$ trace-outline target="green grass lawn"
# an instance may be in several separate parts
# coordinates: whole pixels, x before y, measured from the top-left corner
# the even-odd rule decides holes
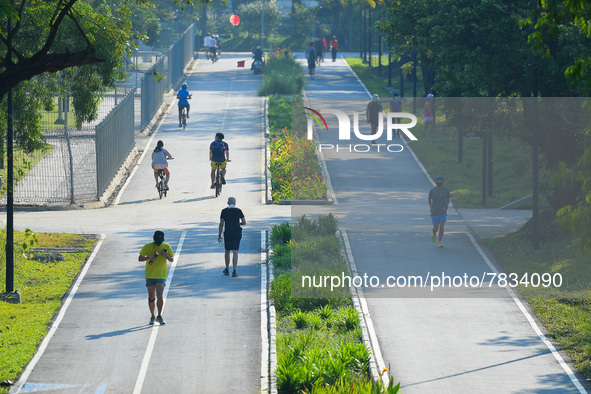
[[[377,56],[372,56],[371,69],[367,63],[363,63],[363,59],[358,57],[344,58],[350,66],[363,82],[366,87],[371,94],[378,94],[381,98],[391,97],[385,88],[388,86],[387,68],[388,62],[387,56],[382,56],[382,75],[379,75],[379,60]],[[424,93],[424,87],[422,73],[417,68],[417,96],[422,96]],[[412,96],[412,82],[409,78],[405,77],[404,86],[404,97]],[[400,75],[392,76],[392,87],[396,89],[400,89]],[[392,73],[395,74],[395,69]]]
[[[51,320],[61,305],[62,299],[91,252],[96,240],[72,234],[35,234],[38,243],[32,247],[76,247],[80,250],[75,253],[63,253],[65,260],[56,262],[40,262],[25,258],[23,248],[18,246],[33,237],[26,237],[25,233],[15,232],[15,267],[14,288],[21,292],[22,304],[12,304],[0,301],[0,382],[14,380],[36,352],[37,347],[47,333]],[[6,268],[4,247],[6,242],[5,229],[0,234],[1,247],[0,254],[0,278],[6,278]],[[0,387],[0,393],[8,392],[6,387]],[[0,292],[6,291],[4,279]]]

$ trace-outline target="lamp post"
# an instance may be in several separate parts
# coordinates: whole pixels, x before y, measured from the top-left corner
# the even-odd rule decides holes
[[[20,293],[14,291],[14,223],[13,186],[14,182],[13,153],[13,89],[10,89],[7,96],[7,133],[6,137],[7,157],[7,211],[6,234],[6,243],[5,247],[6,257],[6,292],[0,295],[0,300],[7,301],[13,303],[21,303]],[[7,32],[9,38],[12,28],[12,19],[8,18]],[[9,61],[11,55],[8,53]]]
[[[261,5],[262,3],[261,10],[261,49],[264,50],[264,0],[261,0]]]

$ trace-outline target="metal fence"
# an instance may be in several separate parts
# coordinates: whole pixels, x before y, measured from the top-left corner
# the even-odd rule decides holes
[[[161,76],[165,75],[165,58],[160,58],[157,63],[148,70],[141,80],[141,91],[140,96],[141,100],[141,112],[140,129],[143,130],[145,128],[156,113],[163,102],[163,96],[167,90],[167,84],[163,81],[158,81],[155,77],[155,73]]]
[[[194,50],[195,30],[195,24],[193,24],[182,34],[184,35],[172,44],[168,57],[168,80],[169,82],[168,89],[179,87],[177,86],[183,76],[185,67],[193,57]]]
[[[56,100],[55,110],[41,113],[41,125],[47,148],[26,156],[15,151],[14,171],[15,175],[14,202],[18,204],[37,203],[71,203],[80,204],[98,200],[120,168],[135,144],[134,131],[144,129],[163,103],[163,95],[172,88],[176,88],[183,76],[185,67],[192,60],[196,25],[192,24],[166,53],[138,53],[133,61],[135,73],[113,91],[106,93],[99,106],[98,120],[83,124],[79,128],[75,126],[75,116],[69,100]],[[149,71],[154,70],[165,78],[159,83]],[[6,194],[0,200],[0,205],[6,205]]]
[[[101,191],[105,190],[135,145],[134,130],[134,100],[135,90],[132,90],[121,102],[100,124],[96,126],[96,149],[97,191]],[[100,197],[97,192],[96,198]]]

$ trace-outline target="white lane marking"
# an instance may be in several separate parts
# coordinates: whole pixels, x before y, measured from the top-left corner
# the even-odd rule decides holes
[[[261,367],[261,393],[268,393],[269,387],[269,349],[267,303],[267,274],[266,253],[265,251],[267,247],[266,242],[266,231],[261,229],[261,251],[260,255],[261,261],[261,335],[262,342]]]
[[[363,88],[369,97],[372,97],[372,94],[371,94],[363,83],[358,76],[352,69],[348,63],[345,58],[340,55],[341,59],[342,59],[349,70],[355,77],[359,83]]]
[[[33,358],[19,378],[15,385],[10,389],[9,393],[18,393],[25,383],[46,349],[51,339],[56,332],[66,312],[91,265],[106,237],[106,234],[99,234],[99,240],[87,262],[82,269],[67,298],[60,310],[57,317],[51,327],[47,335],[46,335]]]
[[[229,91],[225,106],[221,124],[220,127],[220,131],[223,132],[228,112],[230,112],[228,110],[230,105],[230,101],[232,96],[234,84],[236,79],[235,77],[237,70],[237,68],[235,68],[233,73]]]
[[[534,331],[550,351],[559,364],[561,366],[580,393],[587,393],[587,392],[573,372],[557,350],[541,331],[534,319],[524,306],[522,302],[518,299],[512,291],[507,288],[505,288],[513,300],[527,320]],[[498,274],[499,272],[494,266],[483,251],[474,238],[470,233],[466,233],[468,237],[481,256],[489,267],[494,273]]]
[[[152,329],[148,344],[142,362],[133,393],[137,394],[141,393],[149,365],[150,360],[153,352],[158,331],[159,325],[154,325]],[[184,230],[181,235],[176,251],[174,251],[174,260],[171,265],[169,274],[167,278],[166,286],[163,294],[164,308],[170,286],[176,266],[179,260],[183,244],[188,230]]]

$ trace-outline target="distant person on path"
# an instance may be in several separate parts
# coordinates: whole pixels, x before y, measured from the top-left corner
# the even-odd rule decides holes
[[[330,40],[331,53],[332,57],[332,61],[335,62],[336,60],[337,53],[338,47],[338,42],[336,36],[333,36],[331,42]]]
[[[437,245],[439,247],[443,247],[442,240],[444,233],[444,226],[446,221],[447,211],[450,201],[450,192],[447,188],[443,186],[444,180],[442,176],[436,176],[435,179],[436,187],[434,187],[429,191],[428,200],[433,227],[431,239],[432,242],[436,242],[437,231],[439,234]]]
[[[435,116],[433,110],[433,103],[434,95],[428,93],[424,108],[424,124],[423,137],[425,137],[429,126],[436,137],[435,126]]]
[[[212,62],[214,61],[216,57],[217,45],[217,40],[213,37],[215,36],[210,36],[209,43],[209,50],[211,54],[210,57],[211,55]]]
[[[257,46],[253,52],[253,59],[254,59],[251,65],[251,72],[253,69],[254,63],[257,61],[261,62],[262,65],[263,63],[264,53],[260,46]]]
[[[222,179],[221,180],[222,184],[226,184],[225,178],[227,162],[230,162],[229,155],[229,147],[227,143],[223,141],[224,137],[224,133],[219,132],[215,134],[215,139],[210,145],[209,155],[209,159],[211,163],[211,189],[215,188],[214,184],[215,180],[215,173],[217,169],[217,164],[220,163],[221,175]]]
[[[192,96],[187,89],[187,84],[183,83],[180,89],[177,94],[178,104],[179,127],[182,127],[182,121],[181,116],[183,108],[187,108],[186,109],[187,118],[189,118],[190,105],[188,100],[192,98]]]
[[[322,61],[324,61],[326,52],[328,48],[327,42],[325,36],[323,35],[321,39],[321,40],[323,44],[323,50],[322,55],[323,53]]]
[[[323,55],[324,45],[322,41],[322,39],[318,39],[314,44],[317,60],[317,63],[319,66],[321,61],[322,63],[323,59]]]
[[[314,74],[315,76],[316,58],[316,53],[313,42],[309,42],[306,51],[306,58],[308,62],[308,68],[309,74],[312,79],[315,79]]]
[[[139,254],[138,260],[141,262],[146,261],[145,272],[146,285],[148,292],[148,303],[151,316],[148,324],[154,324],[155,320],[161,325],[166,324],[162,316],[164,302],[163,297],[163,292],[166,284],[167,274],[167,262],[173,262],[173,251],[170,245],[164,242],[164,232],[157,230],[153,236],[153,242],[148,243],[143,246]],[[155,306],[158,310],[158,315],[155,317]],[[155,303],[157,297],[157,305]]]
[[[380,118],[379,113],[383,112],[383,108],[379,100],[378,94],[374,94],[371,101],[368,104],[366,110],[366,117],[367,121],[371,126],[371,134],[375,135],[378,127],[379,127]],[[372,140],[372,144],[376,144],[375,140]]]
[[[210,57],[210,47],[211,33],[209,33],[204,37],[203,41],[203,45],[205,54],[207,59],[211,58]]]
[[[399,97],[398,93],[394,93],[392,100],[390,102],[390,112],[394,113],[398,113],[402,112],[402,102],[399,98]],[[395,130],[394,128],[395,137],[401,138],[400,137],[400,129],[396,128]],[[400,123],[400,118],[393,118],[393,123],[398,124]]]
[[[157,146],[152,153],[152,163],[151,165],[154,171],[154,177],[156,182],[156,186],[158,189],[158,181],[159,183],[158,172],[159,170],[163,170],[165,177],[165,187],[168,191],[168,184],[170,177],[170,172],[168,168],[168,163],[167,159],[173,159],[172,155],[165,149],[163,147],[163,141],[159,140],[157,143]]]
[[[232,264],[233,266],[232,277],[237,277],[238,254],[240,243],[242,236],[242,226],[246,225],[246,221],[243,213],[241,209],[236,207],[236,199],[233,197],[229,197],[227,201],[228,207],[221,210],[219,227],[218,242],[222,242],[222,230],[225,249],[225,268],[222,273],[229,276],[230,252],[232,252]]]

